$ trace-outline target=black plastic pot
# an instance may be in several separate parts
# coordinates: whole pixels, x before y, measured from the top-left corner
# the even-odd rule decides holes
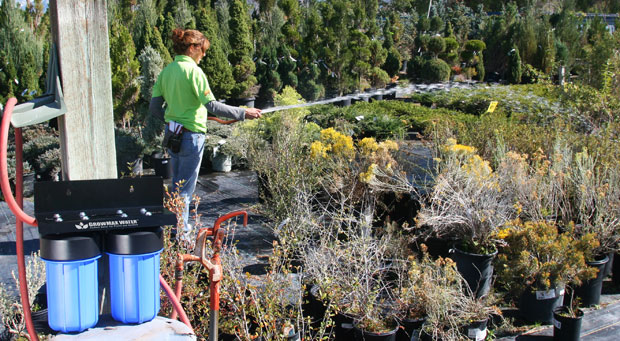
[[[580,310],[577,311],[577,317],[570,317],[560,315],[568,311],[566,306],[562,306],[555,309],[553,315],[554,320],[553,321],[554,328],[553,329],[553,336],[554,340],[559,341],[578,341],[580,338],[581,326],[582,322],[583,312]]]
[[[488,319],[483,319],[485,320],[475,321],[471,323],[464,328],[463,332],[467,337],[469,339],[479,341],[485,340],[488,333],[487,328]]]
[[[344,107],[352,105],[351,104],[351,97],[346,97],[344,98],[338,102],[334,103],[338,106]]]
[[[397,332],[399,328],[399,324],[395,323],[396,325],[394,329],[390,331],[377,333],[366,331],[362,329],[355,325],[354,326],[354,332],[355,340],[364,341],[395,341]]]
[[[249,97],[245,98],[239,98],[230,100],[231,104],[235,106],[245,106],[249,108],[250,108],[254,107],[255,97]]]
[[[319,285],[315,285],[310,288],[309,297],[309,310],[311,318],[313,323],[320,324],[323,319],[324,319],[327,308],[323,302],[318,298]]]
[[[620,254],[616,253],[614,255],[615,260],[611,266],[612,270],[612,282],[615,286],[619,286],[620,284]]]
[[[497,251],[491,254],[483,255],[468,253],[460,250],[455,247],[452,250],[450,257],[456,262],[459,273],[463,276],[472,292],[477,298],[485,296],[490,290],[493,271],[492,261],[496,255]]]
[[[151,162],[155,172],[155,175],[163,178],[164,179],[168,179],[172,177],[172,166],[170,158],[161,153],[155,153],[151,155]]]
[[[383,100],[383,93],[379,92],[381,93],[376,93],[371,96],[372,100],[374,101],[378,101]]]
[[[545,291],[533,291],[528,287],[521,295],[519,301],[519,311],[523,319],[532,322],[538,322],[546,324],[551,324],[553,319],[553,311],[563,303],[564,288],[558,288]]]
[[[597,269],[598,271],[596,278],[584,282],[581,286],[577,287],[575,291],[577,296],[581,298],[581,306],[587,307],[599,304],[600,300],[603,282],[605,275],[605,267],[609,260],[609,257],[605,255],[602,259],[590,262],[587,262],[588,265]]]
[[[368,102],[369,100],[369,96],[365,95],[359,95],[361,96],[353,97],[351,99],[352,104],[354,104],[360,102]]]
[[[340,341],[340,340],[345,341],[349,341],[354,340],[353,318],[342,314],[336,314],[333,318],[335,326],[334,328],[335,336],[335,340]]]
[[[237,339],[236,335],[232,334],[224,333],[219,333],[218,336],[218,340],[221,341],[232,341],[237,340]]]
[[[606,254],[609,259],[605,266],[603,276],[603,278],[605,278],[612,274],[612,270],[614,265],[614,252],[610,252]]]
[[[391,90],[386,90],[383,95],[383,98],[386,100],[392,100],[396,99],[396,89],[389,89]]]
[[[410,341],[414,335],[417,337],[424,322],[425,322],[425,318],[421,318],[419,319],[404,319],[399,321],[400,326],[397,332],[396,337],[396,341]]]

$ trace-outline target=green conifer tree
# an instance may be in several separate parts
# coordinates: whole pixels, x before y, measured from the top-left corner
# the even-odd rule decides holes
[[[155,27],[152,34],[151,45],[159,54],[163,58],[164,66],[168,64],[173,60],[168,49],[164,44],[161,33],[157,27]]]
[[[171,56],[175,55],[172,43],[172,31],[177,27],[175,23],[174,18],[171,12],[167,12],[162,21],[160,16],[161,26],[161,37],[163,41],[164,45],[168,50]]]
[[[229,60],[233,67],[233,76],[236,82],[231,92],[231,97],[235,98],[245,98],[255,96],[257,92],[256,85],[257,81],[254,75],[256,68],[255,64],[252,59],[253,48],[250,35],[250,28],[249,19],[244,1],[242,0],[232,0],[229,9],[230,20],[229,24],[230,30],[230,34],[229,38],[231,50],[229,56]]]
[[[509,83],[514,84],[520,84],[522,79],[522,65],[520,56],[518,48],[514,45],[513,48],[509,53],[509,63],[508,67],[509,71],[507,79]]]
[[[219,39],[218,25],[215,12],[211,8],[202,7],[197,12],[196,19],[197,29],[205,35],[210,43],[210,47],[207,51],[199,66],[203,69],[208,78],[211,89],[217,98],[228,98],[234,84],[234,80],[231,67],[222,49],[222,45]]]
[[[319,31],[321,27],[321,19],[316,6],[310,6],[305,14],[306,19],[303,24],[304,28],[305,36],[303,36],[300,48],[300,52],[299,92],[305,99],[311,101],[323,96],[325,90],[319,79],[321,73],[320,64],[317,52],[320,50],[321,41],[319,35]]]
[[[117,20],[113,24],[110,31],[110,58],[112,73],[112,83],[114,114],[115,121],[121,123],[123,127],[127,127],[131,125],[131,120],[134,116],[136,112],[136,106],[139,94],[139,85],[138,78],[140,75],[140,65],[136,57],[135,45],[127,27],[121,22]]]

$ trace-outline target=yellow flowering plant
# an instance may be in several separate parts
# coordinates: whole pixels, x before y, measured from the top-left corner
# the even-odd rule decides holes
[[[593,234],[586,234],[575,240],[571,232],[575,225],[570,225],[565,233],[560,234],[556,225],[552,222],[543,221],[531,222],[524,222],[516,220],[511,222],[498,232],[497,237],[507,241],[498,256],[498,284],[508,291],[518,295],[528,288],[532,290],[547,290],[570,284],[580,285],[581,281],[595,277],[596,269],[586,266],[586,260],[598,244]]]
[[[428,196],[428,200],[423,203],[416,219],[417,228],[425,237],[434,236],[459,240],[458,246],[464,251],[481,254],[489,254],[495,252],[497,245],[503,244],[503,240],[496,238],[496,233],[501,226],[515,217],[516,213],[514,198],[503,191],[502,180],[486,160],[477,155],[475,148],[458,144],[455,139],[448,139],[447,143],[440,148],[440,153],[437,159],[437,168],[433,176],[433,185]]]
[[[389,140],[379,142],[369,136],[355,143],[352,138],[331,127],[320,131],[320,138],[310,145],[309,159],[312,163],[311,167],[321,169],[323,176],[322,184],[332,198],[337,194],[342,194],[354,200],[363,200],[372,191],[378,192],[383,191],[393,191],[398,192],[409,189],[403,176],[396,171],[397,165],[393,155],[400,148],[396,142]]]

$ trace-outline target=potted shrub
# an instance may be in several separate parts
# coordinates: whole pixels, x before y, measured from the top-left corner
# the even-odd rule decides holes
[[[524,319],[533,322],[551,323],[553,310],[562,304],[565,285],[572,283],[578,284],[583,280],[591,278],[595,275],[595,270],[587,266],[585,260],[591,255],[592,250],[599,244],[594,238],[593,234],[587,234],[578,239],[574,239],[570,233],[559,233],[556,225],[552,222],[543,221],[533,222],[522,222],[517,220],[507,225],[503,230],[499,232],[498,237],[505,240],[507,246],[503,247],[498,257],[498,277],[504,288],[519,298],[519,310]]]
[[[211,170],[218,172],[228,172],[231,170],[233,163],[238,165],[244,163],[244,153],[248,138],[233,126],[220,124],[213,121],[207,121],[207,132],[205,138],[205,147],[206,159],[211,161]]]
[[[583,306],[589,306],[599,304],[603,280],[609,273],[611,269],[607,266],[614,254],[620,247],[620,189],[617,185],[620,181],[620,171],[615,164],[606,165],[596,161],[594,157],[585,148],[580,152],[576,153],[570,169],[569,188],[565,202],[568,207],[565,206],[563,212],[567,212],[564,221],[570,218],[576,222],[575,231],[578,237],[589,233],[593,233],[598,243],[592,253],[592,257],[587,259],[588,265],[596,269],[598,273],[596,277],[583,283],[580,287],[576,288],[577,295],[581,298]]]
[[[553,312],[553,332],[554,340],[561,341],[576,341],[580,340],[581,323],[584,313],[579,307],[579,299],[575,299],[573,295],[572,289],[569,303],[556,308]]]
[[[352,227],[346,232],[346,240],[337,240],[338,230],[333,231],[331,237],[327,234],[322,235],[315,247],[309,247],[304,253],[304,263],[307,274],[312,277],[319,288],[319,298],[327,308],[328,319],[333,311],[335,316],[331,317],[335,325],[334,331],[337,339],[352,339],[356,333],[358,337],[385,337],[389,339],[395,336],[398,327],[395,317],[395,305],[393,301],[383,295],[387,287],[382,275],[385,268],[386,255],[390,244],[390,238],[377,238],[370,235],[367,225],[353,214],[346,214],[342,217],[345,221],[356,220],[361,226]],[[357,331],[351,330],[355,326]]]
[[[436,171],[433,175],[433,186],[427,198],[422,199],[422,205],[416,220],[423,237],[427,238],[432,236],[455,241],[451,257],[455,260],[460,271],[472,292],[477,298],[486,295],[490,289],[493,271],[492,260],[497,253],[497,246],[505,243],[495,235],[504,224],[515,216],[514,199],[503,192],[501,186],[502,178],[490,167],[489,163],[476,154],[476,148],[457,144],[455,139],[448,139],[447,143],[440,148]]]
[[[465,294],[469,287],[457,269],[456,263],[449,258],[439,258],[433,261],[426,253],[422,260],[421,276],[424,278],[418,291],[425,302],[426,320],[422,328],[420,336],[422,340],[459,340],[465,338],[476,340],[484,340],[487,335],[487,323],[489,316],[497,311],[488,301],[488,297],[477,298],[470,294]]]
[[[119,176],[122,176],[126,174],[134,174],[139,175],[141,170],[142,160],[146,144],[143,138],[141,138],[138,132],[124,129],[117,129],[115,131],[115,136],[116,156],[118,172]]]

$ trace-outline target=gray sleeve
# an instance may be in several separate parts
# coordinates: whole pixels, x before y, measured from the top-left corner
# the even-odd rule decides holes
[[[164,121],[165,110],[163,107],[164,102],[164,98],[161,96],[157,96],[159,97],[155,97],[151,98],[149,106],[149,112],[154,116],[159,119],[159,120]]]
[[[237,107],[231,106],[215,101],[209,101],[205,106],[210,113],[227,118],[234,119],[240,121],[245,120],[245,109]]]

